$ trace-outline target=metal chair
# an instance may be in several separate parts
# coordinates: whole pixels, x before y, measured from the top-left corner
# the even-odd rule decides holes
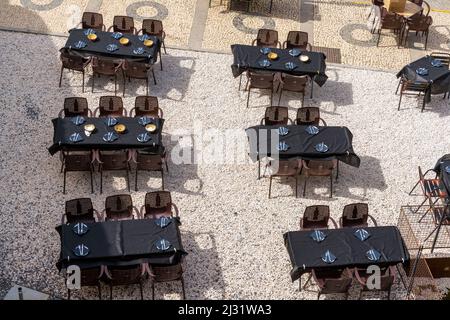
[[[82,16],[81,27],[84,29],[93,29],[99,31],[105,31],[106,29],[105,25],[103,23],[103,18],[102,14],[98,13],[90,12],[84,12]]]
[[[162,21],[161,20],[151,19],[144,19],[142,23],[142,29],[137,33],[142,32],[142,34],[152,35],[157,37],[161,43],[161,47],[159,48],[160,63],[160,67],[162,71],[163,69],[161,51],[162,46],[164,50],[164,53],[167,54],[165,44],[165,40],[166,34],[164,30]]]
[[[265,89],[270,90],[270,106],[272,105],[273,97],[273,92],[274,74],[272,73],[266,74],[268,73],[257,73],[250,71],[249,70],[246,74],[248,79],[247,82],[248,97],[247,98],[247,109],[249,105],[250,93],[252,88],[261,89]]]
[[[349,204],[344,207],[342,216],[340,219],[340,227],[368,227],[368,218],[370,218],[375,226],[377,226],[377,222],[368,212],[368,205],[365,203],[352,203],[354,204]]]
[[[421,36],[425,36],[424,50],[428,49],[427,48],[428,38],[430,26],[432,25],[433,21],[432,17],[430,16],[419,15],[415,15],[406,20],[406,21],[403,32],[405,35],[403,40],[406,46],[408,36],[410,31],[415,31],[417,36],[421,31]]]
[[[312,176],[316,176],[329,177],[330,179],[330,198],[332,198],[333,192],[333,171],[337,166],[337,160],[302,160],[302,172],[304,172],[305,176],[303,195],[305,198],[306,192],[306,187],[308,179]]]
[[[261,46],[266,47],[281,48],[281,44],[279,40],[278,39],[278,33],[276,30],[266,29],[259,29],[257,34],[257,38],[252,41],[252,45]]]
[[[102,75],[109,76],[114,76],[115,91],[115,95],[117,95],[117,74],[121,71],[123,74],[123,70],[122,68],[123,62],[119,62],[109,59],[96,57],[94,56],[92,60],[92,68],[93,72],[92,85],[92,94],[94,91],[95,76],[96,74],[99,78],[101,74]]]
[[[310,125],[319,126],[321,121],[323,126],[327,125],[325,121],[320,117],[320,109],[317,107],[302,107],[297,110],[297,114],[295,122],[298,125]]]
[[[80,286],[83,287],[89,287],[93,286],[97,287],[99,300],[103,299],[102,298],[101,288],[101,284],[100,280],[103,276],[104,272],[104,268],[100,267],[96,267],[94,268],[84,269],[84,268],[80,270]],[[71,298],[71,290],[67,287],[68,298],[66,299],[70,300]]]
[[[280,104],[281,98],[283,91],[288,91],[300,93],[302,94],[302,106],[303,108],[306,87],[308,82],[308,77],[306,76],[294,76],[286,74],[282,74],[280,84],[279,83],[278,89],[282,89],[280,91],[278,104]]]
[[[123,101],[121,97],[113,96],[101,96],[99,100],[99,107],[94,110],[94,117],[106,117],[110,116],[115,117],[127,117],[127,112],[123,105]]]
[[[136,117],[147,116],[155,118],[163,118],[163,112],[159,105],[158,98],[154,96],[137,96],[135,100],[135,106],[131,109],[129,113],[130,117]]]
[[[66,192],[66,178],[67,172],[90,172],[91,192],[92,193],[94,192],[93,181],[93,176],[95,159],[94,154],[90,151],[66,151],[62,150],[61,153],[61,162],[62,160],[61,172],[63,172],[63,194],[67,193]]]
[[[114,16],[113,21],[113,25],[107,29],[109,33],[112,29],[115,32],[120,32],[126,34],[137,34],[137,30],[134,26],[134,20],[132,17],[126,16]]]
[[[398,46],[399,48],[401,44],[403,25],[403,18],[399,15],[395,13],[389,13],[385,7],[381,7],[381,18],[380,22],[378,26],[378,34],[377,47],[378,47],[381,35],[381,32],[383,29],[388,30],[393,30],[395,34],[399,35],[398,36]]]
[[[132,161],[136,164],[135,175],[135,191],[138,191],[137,184],[138,186],[138,179],[139,171],[153,171],[160,172],[161,176],[162,190],[164,190],[164,170],[163,165],[165,164],[166,169],[168,172],[168,165],[166,159],[166,154],[156,154],[138,150],[132,154]]]
[[[150,268],[150,273],[152,280],[152,295],[153,301],[155,296],[155,283],[179,281],[181,282],[182,292],[182,299],[185,300],[186,298],[185,292],[185,288],[183,274],[183,270],[181,262],[175,265],[168,265],[164,266],[158,265],[152,265]]]
[[[265,172],[267,168],[271,169],[275,167],[277,171],[269,172],[269,192],[268,197],[270,200],[271,196],[272,181],[274,177],[281,177],[279,178],[287,177],[291,177],[295,179],[295,196],[298,197],[298,178],[301,168],[301,163],[297,160],[280,160],[276,162],[272,160],[266,164]]]
[[[338,270],[318,270],[312,269],[311,273],[314,280],[319,288],[317,299],[319,300],[322,294],[344,294],[347,301],[349,292],[353,279],[353,273],[350,269]]]
[[[92,202],[90,198],[77,198],[79,199],[74,199],[66,201],[65,206],[65,212],[62,216],[62,224],[70,223],[85,222],[93,223],[97,221],[101,221],[102,220],[101,216],[98,211],[93,208]]]
[[[313,50],[311,45],[308,41],[308,34],[307,32],[297,31],[289,31],[286,42],[283,42],[283,48],[288,49],[297,48],[303,50],[309,51]]]
[[[154,72],[152,65],[140,62],[134,62],[125,60],[123,64],[124,77],[123,90],[123,96],[125,96],[126,78],[128,78],[128,81],[131,82],[131,78],[136,79],[144,79],[146,82],[146,95],[150,94],[149,93],[149,72],[151,71],[153,78],[155,86],[156,84],[156,80]]]
[[[406,77],[402,76],[399,83],[400,91],[400,95],[398,107],[398,111],[400,110],[401,102],[403,95],[414,95],[418,97],[419,99],[422,94],[423,94],[423,101],[421,111],[422,112],[424,111],[426,102],[426,91],[428,90],[429,84],[430,83],[422,82],[414,82],[407,79]]]
[[[64,49],[61,51],[60,58],[62,64],[60,76],[59,87],[61,87],[63,74],[64,69],[68,69],[68,70],[80,72],[82,73],[82,91],[84,94],[85,78],[85,70],[91,62],[91,58],[86,58],[71,54],[68,50]]]
[[[292,124],[292,120],[288,117],[288,107],[272,106],[266,108],[265,115],[261,122],[262,125],[287,125],[289,121]]]
[[[108,196],[105,201],[105,208],[102,213],[103,217],[105,221],[112,220],[129,220],[134,219],[133,211],[138,219],[139,217],[139,211],[133,204],[131,196],[127,194]]]
[[[167,217],[179,217],[179,212],[178,207],[173,203],[170,191],[156,191],[146,193],[145,198],[145,204],[141,208],[140,213],[142,218],[152,218],[156,219],[164,216]]]
[[[86,98],[80,97],[69,97],[64,99],[64,108],[59,112],[58,117],[62,118],[62,116],[67,117],[74,117],[79,116],[92,117],[92,112],[88,107],[88,103]]]
[[[129,193],[130,191],[129,173],[131,169],[129,161],[131,160],[130,156],[128,151],[99,151],[98,154],[97,160],[99,164],[100,178],[100,193],[102,193],[103,187],[103,172],[106,171],[122,171],[122,170],[126,171],[126,179]]]
[[[376,291],[380,292],[387,291],[387,299],[390,300],[391,289],[393,284],[395,283],[396,277],[396,271],[394,266],[388,266],[385,271],[383,275],[380,276],[379,282],[380,286],[376,288],[372,287],[373,286],[368,286],[368,279],[373,274],[367,273],[367,269],[363,269],[355,268],[354,270],[355,276],[357,280],[362,286],[359,297],[360,301],[363,293]]]
[[[331,220],[335,229],[337,229],[337,225],[333,218],[330,217],[330,213],[329,206],[325,205],[315,205],[306,207],[303,216],[300,220],[300,229],[304,230],[313,229],[328,229],[328,224],[329,220]]]
[[[139,285],[140,291],[141,300],[143,300],[143,282],[147,273],[148,268],[146,264],[137,264],[139,265],[127,266],[110,266],[106,267],[105,271],[107,282],[110,288],[110,300],[112,300],[113,294],[113,286],[126,286],[135,284]]]

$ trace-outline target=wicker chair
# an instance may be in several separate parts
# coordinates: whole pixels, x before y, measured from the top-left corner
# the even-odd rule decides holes
[[[378,26],[378,31],[377,48],[380,42],[381,32],[383,29],[388,30],[393,30],[395,34],[399,35],[398,36],[398,47],[400,47],[402,38],[403,22],[403,18],[399,15],[395,13],[389,13],[385,7],[381,7],[381,18],[380,22]]]
[[[155,294],[155,283],[179,281],[181,282],[182,292],[182,299],[184,300],[186,299],[184,282],[182,265],[183,264],[179,263],[175,265],[168,265],[164,266],[158,265],[152,265],[150,269],[150,274],[152,278],[152,297],[154,300]]]
[[[115,95],[117,95],[117,75],[119,72],[123,72],[122,66],[124,62],[119,62],[104,58],[93,57],[92,62],[93,78],[92,76],[92,94],[94,91],[95,76],[96,74],[99,78],[101,74],[102,75],[109,76],[114,76],[115,91]]]
[[[134,26],[134,20],[132,17],[124,16],[114,16],[113,20],[113,24],[112,26],[108,28],[108,32],[112,30],[115,32],[118,32],[126,34],[137,34],[137,30]]]
[[[292,124],[292,120],[288,118],[288,107],[273,106],[271,107],[267,107],[266,109],[264,118],[261,120],[261,124],[264,125],[287,125],[288,121]]]
[[[304,210],[303,216],[300,220],[300,229],[328,229],[328,223],[330,219],[336,229],[337,227],[336,222],[330,217],[330,213],[329,206],[325,205],[314,205],[306,207],[305,212]]]
[[[410,31],[415,31],[417,36],[420,31],[422,36],[426,35],[425,36],[425,40],[424,47],[425,51],[427,48],[428,38],[430,26],[432,25],[433,21],[432,17],[430,16],[419,15],[415,15],[406,20],[406,23],[404,29],[404,42],[406,46],[408,36]]]
[[[272,105],[273,98],[273,94],[274,74],[272,73],[258,73],[250,71],[249,70],[246,74],[248,79],[247,84],[248,93],[247,102],[247,109],[249,105],[250,95],[250,93],[252,88],[261,89],[265,89],[270,90],[270,105]]]
[[[308,34],[307,32],[297,31],[289,31],[287,38],[287,39],[283,44],[283,48],[288,49],[297,48],[303,50],[309,51],[313,50],[311,45],[308,41]]]
[[[132,108],[129,113],[130,117],[136,117],[147,116],[157,118],[163,118],[163,111],[159,107],[158,97],[152,96],[137,96],[135,100],[135,107]]]
[[[366,269],[354,268],[356,280],[361,284],[362,287],[360,292],[359,301],[364,293],[369,291],[371,292],[376,291],[380,292],[387,291],[387,299],[390,300],[391,289],[393,284],[395,283],[396,278],[396,274],[395,267],[390,266],[385,269],[383,276],[382,274],[379,280],[380,284],[379,288],[368,287],[367,283],[369,278],[372,274],[368,273]]]
[[[122,170],[126,171],[126,179],[129,193],[130,191],[129,173],[131,169],[129,161],[129,153],[126,151],[98,151],[98,159],[100,175],[100,193],[102,193],[103,179],[103,172],[106,171],[122,171]]]
[[[82,72],[82,91],[84,94],[85,80],[85,71],[86,67],[90,64],[92,58],[86,58],[71,54],[70,54],[68,50],[62,50],[60,55],[60,59],[62,63],[60,76],[59,87],[61,87],[64,68],[73,71]]]
[[[160,172],[161,176],[162,190],[164,190],[164,173],[163,164],[165,164],[166,169],[168,172],[168,165],[164,155],[157,154],[145,152],[145,151],[138,150],[133,153],[132,160],[136,164],[135,175],[135,191],[138,191],[138,179],[139,171],[153,171]]]
[[[129,220],[134,219],[133,211],[138,219],[139,217],[139,211],[133,204],[131,196],[127,194],[118,195],[108,196],[105,201],[105,208],[102,214],[105,221],[112,220]]]
[[[66,192],[66,178],[67,172],[90,172],[91,192],[92,193],[94,192],[93,183],[93,178],[95,158],[93,153],[89,151],[70,151],[61,151],[61,162],[62,160],[61,172],[63,172],[63,194],[67,193]]]
[[[154,219],[162,217],[179,217],[179,212],[178,207],[172,202],[171,193],[168,191],[156,191],[146,193],[145,198],[145,204],[141,208],[140,213],[142,218],[152,218]]]
[[[397,91],[400,87],[400,95],[398,107],[398,112],[400,109],[401,103],[403,95],[414,95],[418,97],[419,99],[422,94],[423,94],[423,99],[421,111],[422,112],[424,111],[426,102],[426,98],[425,96],[429,86],[430,85],[426,82],[414,82],[409,80],[404,76],[400,77],[399,86],[397,87]]]
[[[308,82],[308,77],[306,76],[294,76],[286,74],[282,74],[281,78],[281,82],[279,86],[280,91],[278,104],[280,104],[281,98],[283,91],[288,91],[300,93],[302,94],[302,106],[303,108],[306,87]]]
[[[316,270],[312,269],[312,276],[314,280],[319,288],[318,295],[317,299],[319,300],[322,294],[344,294],[347,301],[349,292],[353,279],[353,273],[350,269],[338,270]]]
[[[75,117],[77,116],[92,117],[92,112],[88,107],[88,103],[86,98],[80,97],[68,97],[70,98],[65,98],[64,103],[64,108],[59,112],[58,117],[60,117],[61,118],[64,114],[64,117]]]
[[[113,266],[106,267],[105,273],[107,277],[107,282],[110,288],[110,301],[113,297],[113,286],[126,286],[135,284],[139,285],[140,291],[141,300],[143,300],[143,282],[147,273],[147,264],[137,264],[139,265],[127,266]]]
[[[62,216],[62,224],[68,223],[87,222],[91,223],[96,222],[95,216],[97,217],[97,221],[102,221],[101,216],[98,211],[93,208],[92,202],[90,198],[77,198],[79,199],[74,199],[66,201],[65,206],[65,212]]]
[[[151,19],[144,19],[142,23],[142,29],[139,31],[143,34],[152,35],[157,37],[161,43],[161,47],[159,48],[160,63],[160,67],[162,71],[163,69],[161,51],[162,46],[164,50],[164,53],[167,54],[165,44],[165,40],[166,34],[164,30],[162,21],[161,20]]]
[[[252,45],[277,48],[277,47],[281,48],[281,44],[278,39],[278,33],[276,30],[264,29],[259,29],[257,34],[257,38],[252,41]]]
[[[103,18],[102,14],[91,12],[84,12],[82,16],[81,27],[84,29],[93,29],[99,31],[105,31],[106,29],[105,25],[103,23]]]
[[[326,126],[326,122],[320,117],[320,109],[317,107],[302,107],[297,110],[297,114],[295,122],[298,125],[312,125],[319,126],[321,121],[323,126]]]
[[[301,168],[301,163],[297,160],[279,160],[276,166],[274,161],[269,161],[266,165],[265,172],[269,168],[273,170],[272,168],[277,168],[277,171],[269,172],[269,191],[268,198],[270,199],[271,197],[272,181],[274,177],[286,178],[291,177],[295,179],[295,196],[298,197],[298,178]]]
[[[377,226],[377,222],[368,212],[368,205],[365,203],[355,203],[353,204],[349,204],[344,207],[342,216],[340,219],[340,227],[368,227],[368,218],[370,218],[375,226]]]
[[[103,299],[102,298],[101,287],[100,279],[102,278],[103,274],[103,268],[101,267],[94,267],[96,268],[82,269],[80,271],[80,286],[83,287],[97,287],[99,300]],[[71,291],[68,287],[67,291],[68,295],[68,300],[72,299],[71,298]]]
[[[121,116],[127,117],[127,112],[123,105],[123,101],[121,97],[111,96],[101,96],[99,100],[99,107],[94,110],[94,116],[105,117],[111,116],[116,117],[123,117]]]
[[[131,82],[131,78],[136,79],[144,79],[146,82],[146,95],[150,94],[149,93],[149,73],[151,70],[154,82],[156,86],[156,80],[154,72],[152,65],[140,62],[125,61],[123,65],[124,75],[123,92],[123,96],[125,96],[126,78],[128,78],[128,81]]]
[[[330,198],[332,198],[333,192],[333,172],[335,168],[336,170],[337,164],[337,160],[302,160],[302,172],[304,172],[305,178],[303,194],[304,198],[306,194],[306,187],[309,177],[313,176],[330,177]]]

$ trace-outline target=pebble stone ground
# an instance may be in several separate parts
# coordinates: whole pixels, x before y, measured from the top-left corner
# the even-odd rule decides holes
[[[372,213],[380,225],[396,224],[400,206],[409,203],[416,204],[420,199],[407,196],[408,189],[416,182],[416,165],[431,167],[449,146],[445,139],[436,140],[450,114],[447,102],[436,96],[425,113],[420,113],[415,98],[406,98],[399,113],[396,108],[397,98],[393,92],[397,82],[394,74],[390,73],[330,65],[328,69],[329,80],[324,87],[316,90],[314,99],[305,99],[305,106],[319,106],[328,124],[348,126],[354,135],[354,148],[363,161],[359,169],[343,165],[333,198],[329,198],[327,184],[320,179],[312,179],[305,198],[293,198],[292,184],[288,182],[274,182],[272,200],[267,199],[268,179],[256,180],[256,165],[246,161],[217,164],[209,162],[211,153],[224,154],[225,148],[214,149],[217,137],[205,135],[196,145],[204,144],[197,163],[175,165],[172,160],[166,184],[181,211],[183,241],[188,254],[185,263],[186,294],[189,299],[315,299],[314,287],[309,291],[298,292],[296,283],[291,283],[289,273],[291,267],[282,239],[283,232],[297,229],[300,216],[306,206],[319,203],[330,205],[333,218],[338,219],[344,204],[360,201],[367,202]],[[2,129],[0,140],[2,158],[0,176],[4,188],[0,196],[0,278],[46,292],[56,297],[65,297],[63,280],[55,268],[59,250],[59,238],[54,228],[60,221],[65,201],[71,198],[91,196],[96,208],[102,209],[106,195],[125,192],[125,179],[119,174],[106,174],[104,194],[100,196],[97,175],[95,195],[89,194],[87,175],[74,173],[68,179],[68,195],[62,195],[62,179],[58,155],[51,157],[45,149],[51,144],[52,130],[50,119],[56,116],[66,96],[86,96],[92,109],[97,105],[99,96],[111,93],[114,84],[106,79],[99,81],[94,94],[81,94],[81,76],[76,74],[65,73],[62,89],[57,87],[59,71],[58,49],[64,44],[65,38],[0,31],[0,58],[5,62],[0,79],[0,125]],[[213,127],[220,133],[230,128],[245,142],[244,129],[259,122],[269,101],[266,94],[252,93],[250,109],[245,108],[246,93],[237,91],[238,81],[231,76],[230,67],[232,56],[171,49],[164,57],[166,67],[163,73],[156,68],[158,85],[152,86],[151,93],[159,98],[166,120],[164,139],[172,158],[181,145],[188,150],[193,145],[187,135],[178,141],[174,136],[191,131],[193,123],[201,123],[204,129]],[[161,183],[153,174],[142,176],[140,191],[131,193],[135,204],[142,205],[145,192],[158,189]],[[156,298],[177,299],[180,287],[175,284],[158,286]],[[145,93],[142,83],[133,82],[124,101],[127,111],[133,107],[134,96]],[[132,286],[114,290],[116,299],[139,299],[138,290]],[[280,104],[289,106],[291,118],[300,105],[296,94],[286,94]],[[393,299],[404,299],[402,287],[397,282]],[[82,298],[95,299],[95,291],[83,290]],[[145,285],[145,298],[150,298],[150,285]],[[237,155],[247,160],[244,142],[244,149]],[[352,291],[351,299],[356,299],[358,291]],[[329,296],[325,299],[337,299],[341,297]],[[421,130],[426,122],[428,130]]]

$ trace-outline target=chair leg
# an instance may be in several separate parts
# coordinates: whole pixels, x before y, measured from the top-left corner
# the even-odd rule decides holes
[[[147,76],[146,81],[146,94],[148,97],[149,93],[149,81]]]
[[[400,79],[395,93],[397,96],[399,88],[401,83],[401,79]]]
[[[270,98],[270,106],[274,105],[273,104],[273,88],[271,89]]]
[[[115,85],[115,97],[117,94],[117,76],[115,73],[114,77]]]
[[[167,54],[165,43],[165,41],[162,41],[162,45],[164,50],[164,53]]]
[[[239,86],[238,91],[242,90],[241,89],[242,77],[242,72],[239,79]]]
[[[124,75],[123,82],[123,98],[125,96],[126,84],[126,78]]]
[[[99,282],[98,287],[99,300],[102,300],[101,287],[100,283]]]
[[[283,89],[282,87],[280,91],[278,105],[280,105],[281,98],[283,90]]]
[[[137,193],[138,189],[137,187],[138,179],[138,170],[136,167],[135,174],[135,190]]]
[[[261,162],[262,161],[258,160],[258,180],[260,180],[261,176]],[[265,175],[265,172],[264,173]]]
[[[378,34],[377,45],[376,44],[377,48],[379,45],[381,34],[381,29],[378,30]]]
[[[302,96],[301,107],[305,106],[304,105],[305,93],[303,90],[302,95]]]
[[[185,290],[184,279],[182,276],[181,280],[182,290],[182,294],[183,300],[186,300]]]
[[[401,88],[400,91],[400,95],[398,107],[398,110],[399,112],[400,108],[402,97],[403,92]]]
[[[155,74],[153,69],[152,68],[152,72],[154,83],[155,86],[157,84]]]
[[[154,282],[152,282],[152,300],[155,300],[155,291]]]
[[[113,291],[112,293],[113,289],[112,285],[110,285],[110,300],[112,300],[113,295]]]
[[[127,168],[126,171],[126,175],[128,190],[128,192],[131,192],[130,188],[129,173],[129,168]]]
[[[85,81],[85,72],[83,69],[82,76],[82,93],[86,92],[85,91],[84,87]]]
[[[144,300],[143,295],[143,288],[142,281],[139,282],[140,290],[141,300]]]
[[[68,289],[67,292],[68,296],[67,300],[70,300],[71,296],[70,289]]]
[[[103,176],[103,171],[104,170],[100,169],[100,194],[102,194]]]
[[[61,87],[62,83],[62,79],[64,67],[62,65],[61,70],[59,83],[59,87]]]
[[[295,180],[295,197],[298,198],[298,175],[296,175]]]
[[[63,194],[66,194],[66,172],[68,172],[64,169],[63,184]]]
[[[309,177],[307,176],[305,176],[304,186],[303,193],[303,197],[305,197],[306,193],[306,191],[307,181]]]
[[[162,190],[164,190],[164,173],[162,169],[161,171],[162,185]]]
[[[330,178],[330,198],[332,198],[333,194],[333,178],[331,173]]]
[[[270,176],[269,181],[269,193],[268,198],[270,199],[271,198],[271,194],[272,180],[272,176]]]
[[[163,70],[163,66],[162,62],[161,49],[159,50],[160,62],[160,68],[162,72]]]
[[[425,46],[425,50],[427,50],[428,35],[429,34],[427,30],[426,33]]]
[[[247,109],[249,107],[249,103],[250,93],[250,89],[251,89],[249,86],[248,90],[247,105]]]
[[[428,199],[429,198],[425,198],[424,200],[418,207],[414,213],[417,213],[420,209],[425,203]],[[420,220],[419,221],[420,223]]]
[[[92,82],[92,93],[94,93],[94,87],[95,77],[95,73],[93,73]]]
[[[94,193],[93,182],[93,173],[94,169],[92,166],[90,172],[91,189],[91,193]]]

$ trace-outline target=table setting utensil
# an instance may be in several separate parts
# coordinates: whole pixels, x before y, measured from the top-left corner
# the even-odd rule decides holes
[[[83,141],[83,138],[80,133],[74,133],[69,136],[69,141],[73,143],[77,143],[78,142]]]
[[[319,128],[316,126],[310,125],[308,126],[307,126],[305,130],[308,134],[313,135],[315,135],[319,133]]]
[[[363,229],[357,229],[354,233],[355,237],[362,241],[364,241],[368,238],[370,237],[370,233],[367,230]]]
[[[147,142],[151,139],[151,136],[146,132],[144,133],[142,133],[137,136],[137,140],[142,143],[146,143]]]
[[[319,243],[323,241],[326,237],[325,233],[320,230],[314,230],[310,235],[311,238],[315,241]]]
[[[74,233],[81,236],[88,232],[89,228],[88,227],[85,223],[81,222],[79,222],[75,224],[72,229]]]
[[[83,116],[76,116],[71,118],[71,122],[77,126],[81,125],[81,124],[85,123],[86,120],[85,119]]]
[[[119,138],[120,137],[116,134],[118,133],[112,132],[107,132],[107,133],[103,135],[103,140],[106,142],[113,142]]]
[[[75,247],[73,250],[74,254],[78,257],[84,257],[88,255],[89,253],[89,248],[83,244],[80,244],[76,246]]]
[[[301,50],[297,48],[293,48],[289,50],[289,55],[294,56],[292,57],[296,57],[300,55],[301,54]]]
[[[371,261],[378,261],[380,259],[381,255],[378,251],[374,249],[371,249],[366,252],[366,257]]]
[[[329,264],[333,263],[336,259],[336,256],[328,250],[322,255],[322,261],[323,261],[328,264]]]
[[[327,152],[329,148],[328,147],[324,142],[322,142],[320,143],[315,146],[315,150],[319,152],[323,153]]]

